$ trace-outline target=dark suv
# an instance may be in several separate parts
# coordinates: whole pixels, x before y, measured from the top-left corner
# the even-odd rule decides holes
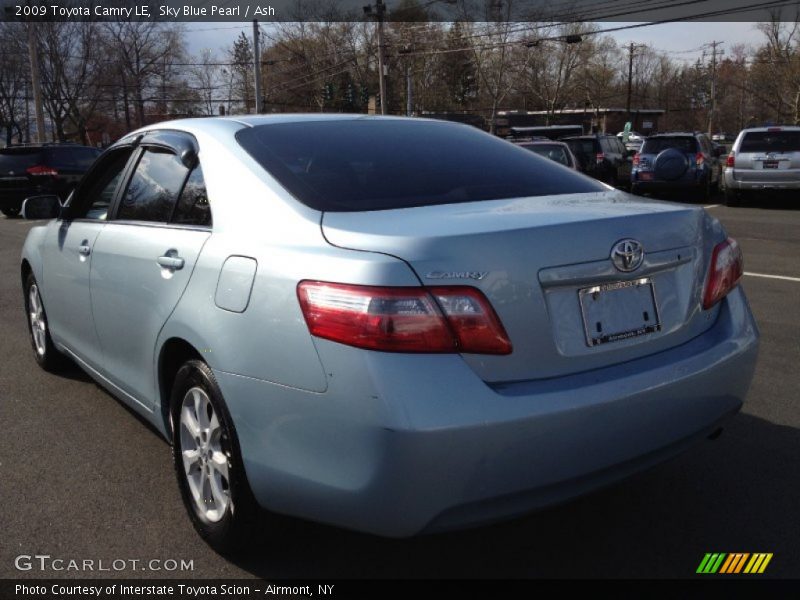
[[[707,135],[700,133],[665,133],[651,136],[645,140],[639,153],[634,156],[631,177],[631,191],[636,194],[687,191],[697,194],[698,199],[708,200],[718,188],[721,178],[720,149],[714,147]]]
[[[72,144],[44,144],[42,145],[23,145],[0,148],[0,211],[8,217],[13,217],[19,214],[24,199],[31,196],[46,194],[56,194],[64,201],[100,153],[96,148]]]
[[[579,170],[594,178],[616,187],[628,188],[630,184],[631,162],[628,151],[620,139],[616,135],[595,134],[563,138],[559,140],[566,143],[577,159]]]

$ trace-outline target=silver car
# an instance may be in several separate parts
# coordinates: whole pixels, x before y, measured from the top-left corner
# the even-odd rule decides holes
[[[755,193],[761,191],[774,192],[781,191],[800,192],[800,126],[772,126],[744,129],[739,133],[728,156],[724,170],[725,203],[730,206],[736,206],[751,199]]]
[[[712,436],[741,406],[754,369],[759,335],[741,286],[742,257],[737,243],[700,207],[657,202],[625,194],[543,157],[466,125],[426,120],[338,115],[286,115],[174,121],[152,126],[123,138],[101,156],[63,209],[46,196],[27,200],[26,217],[58,216],[31,229],[22,251],[21,274],[35,360],[46,369],[57,369],[66,356],[152,424],[172,443],[176,474],[189,516],[202,537],[221,552],[242,548],[267,510],[393,537],[445,530],[511,517],[596,489],[673,456],[692,442]]]

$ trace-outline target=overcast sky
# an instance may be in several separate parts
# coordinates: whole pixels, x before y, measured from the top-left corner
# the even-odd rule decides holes
[[[755,23],[739,22],[697,22],[693,23],[670,23],[625,30],[609,34],[621,44],[633,43],[648,43],[658,50],[670,52],[670,56],[675,59],[693,61],[700,53],[699,47],[713,41],[723,41],[722,49],[728,49],[737,44],[758,45],[764,37],[755,29]],[[191,53],[196,54],[205,48],[209,48],[221,55],[221,48],[228,48],[241,31],[246,31],[248,35],[252,35],[252,24],[214,23],[193,22],[186,24],[188,48]],[[599,23],[601,29],[628,25],[631,23]]]

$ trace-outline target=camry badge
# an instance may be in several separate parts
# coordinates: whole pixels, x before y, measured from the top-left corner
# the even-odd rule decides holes
[[[619,271],[626,272],[630,272],[635,270],[642,264],[644,257],[644,250],[641,243],[632,239],[625,239],[617,242],[612,248],[610,257],[614,265]]]
[[[483,280],[490,272],[472,271],[444,272],[442,271],[433,271],[426,274],[426,279],[466,279]]]

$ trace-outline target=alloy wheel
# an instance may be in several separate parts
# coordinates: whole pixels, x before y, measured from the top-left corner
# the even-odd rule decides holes
[[[188,390],[183,398],[180,415],[180,443],[185,477],[198,514],[208,522],[215,523],[222,519],[231,503],[228,454],[222,448],[225,434],[215,410],[207,393],[200,387],[193,387]]]

